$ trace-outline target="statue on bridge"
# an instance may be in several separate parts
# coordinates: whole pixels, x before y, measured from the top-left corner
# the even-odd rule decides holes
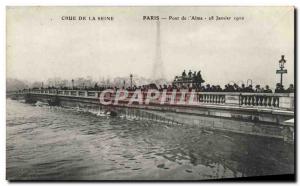
[[[192,86],[195,87],[200,88],[202,83],[206,82],[205,81],[202,77],[201,75],[201,71],[196,72],[195,70],[194,73],[190,70],[189,71],[187,75],[185,69],[182,73],[182,76],[175,76],[173,83],[174,85],[188,87]]]
[[[201,73],[201,71],[199,70],[197,74],[194,78],[195,78],[196,85],[200,87],[202,86],[200,85],[206,81],[202,78]]]
[[[186,76],[186,74],[185,69],[182,74],[182,77],[185,78]]]

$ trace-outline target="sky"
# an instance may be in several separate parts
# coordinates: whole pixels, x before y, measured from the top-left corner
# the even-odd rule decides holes
[[[288,7],[7,7],[7,59],[6,72],[7,78],[16,78],[28,81],[44,81],[50,78],[57,77],[64,79],[69,79],[89,76],[97,80],[102,78],[127,77],[130,73],[150,79],[153,75],[153,70],[156,59],[156,20],[143,20],[143,16],[157,16],[168,18],[160,21],[161,49],[162,68],[166,79],[171,80],[177,75],[181,75],[183,70],[201,71],[203,77],[207,83],[224,85],[230,82],[246,83],[249,78],[254,84],[269,85],[273,88],[279,80],[279,76],[275,73],[279,66],[278,62],[283,54],[287,61],[285,65],[288,71],[283,80],[285,86],[294,82],[294,7]],[[220,16],[232,17],[230,21],[168,20],[169,16],[196,16],[206,18]],[[62,16],[84,16],[88,17],[113,16],[114,21],[96,21],[62,20]],[[243,17],[244,20],[235,21],[233,17]]]

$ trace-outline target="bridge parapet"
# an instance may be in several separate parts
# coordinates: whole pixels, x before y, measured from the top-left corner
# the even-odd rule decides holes
[[[273,108],[283,110],[287,110],[294,111],[294,93],[253,93],[231,92],[194,92],[193,101],[200,104],[207,105],[223,105],[245,107],[256,108]],[[53,95],[73,97],[78,97],[95,99],[99,99],[102,91],[78,90],[70,90],[48,89],[44,89],[40,90],[26,90],[15,93],[16,94],[34,94]],[[172,100],[173,92],[166,92],[165,104],[172,104],[177,103],[183,100],[187,101],[192,98],[190,92],[188,92],[184,95],[182,95],[182,92],[176,92],[174,100]],[[105,96],[105,99],[115,100],[116,94],[109,94]],[[129,102],[129,99],[135,94],[132,92],[128,92],[128,98],[121,100],[124,102]],[[162,98],[158,97],[157,99],[151,100],[151,103],[156,104],[160,104]],[[147,96],[147,92],[141,92],[144,98]]]
[[[294,93],[237,93],[227,93],[225,97],[226,98],[225,102],[226,104],[237,105],[244,107],[257,107],[276,108],[286,110],[294,110]]]

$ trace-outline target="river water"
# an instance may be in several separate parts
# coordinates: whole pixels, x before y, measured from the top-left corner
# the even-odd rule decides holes
[[[212,131],[206,131],[199,128],[183,126],[175,126],[149,121],[132,120],[118,117],[98,116],[94,114],[67,108],[31,105],[7,99],[6,149],[7,159],[6,175],[9,180],[132,180],[196,180],[279,174],[294,173],[294,146],[275,139]]]

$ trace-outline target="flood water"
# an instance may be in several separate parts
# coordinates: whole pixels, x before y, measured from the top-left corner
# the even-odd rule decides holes
[[[156,122],[127,119],[118,117],[98,116],[92,113],[58,107],[37,106],[7,99],[6,150],[7,148],[6,175],[8,180],[136,180],[196,180],[279,174],[294,173],[294,149],[292,144],[285,143],[281,140],[237,134],[203,130],[199,128],[188,126],[174,126]]]

